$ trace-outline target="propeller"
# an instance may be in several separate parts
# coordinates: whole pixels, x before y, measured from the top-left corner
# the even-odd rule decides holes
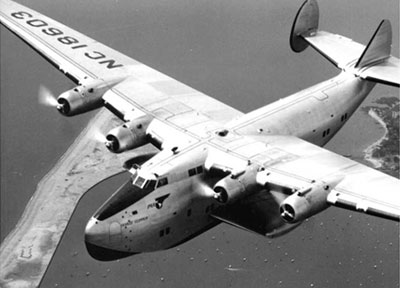
[[[55,96],[48,88],[43,85],[40,85],[38,93],[38,100],[41,105],[52,107],[57,107],[59,104]]]
[[[203,196],[207,198],[216,198],[216,194],[217,195],[212,188],[207,185],[203,183],[204,184],[200,184],[200,185],[202,189],[200,189],[201,192],[199,193]]]
[[[99,127],[94,127],[93,138],[95,141],[103,143],[107,142],[107,141],[106,137],[102,131],[101,132]]]
[[[118,145],[119,147],[118,140],[113,136],[108,136],[106,137],[102,131],[100,131],[99,127],[95,127],[93,133],[93,139],[98,142],[105,144],[105,145],[109,150],[115,152],[117,149],[118,151]]]

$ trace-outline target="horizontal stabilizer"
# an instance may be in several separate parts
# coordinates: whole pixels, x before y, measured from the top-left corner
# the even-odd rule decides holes
[[[294,52],[301,52],[310,45],[333,64],[340,69],[352,72],[357,76],[363,79],[393,86],[400,87],[400,70],[399,59],[390,55],[391,51],[392,37],[392,28],[389,20],[383,20],[378,27],[367,46],[363,45],[343,36],[319,30],[318,31],[319,15],[318,3],[314,0],[306,0],[299,10],[295,18],[290,37],[290,46]]]
[[[363,68],[359,74],[360,77],[367,80],[372,81],[379,83],[393,86],[400,87],[400,61],[397,57],[390,56],[389,58],[384,60],[384,61],[374,65]]]

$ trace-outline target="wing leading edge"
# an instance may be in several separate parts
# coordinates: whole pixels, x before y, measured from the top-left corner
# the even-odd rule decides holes
[[[328,193],[326,201],[331,205],[372,215],[400,222],[400,181],[393,177],[317,146],[293,136],[257,136],[251,141],[237,149],[219,153],[217,158],[215,153],[210,154],[212,166],[216,167],[236,162],[228,159],[234,157],[257,164],[265,168],[261,177],[267,177],[258,183],[269,182],[284,187],[297,190],[305,188],[316,181],[323,181],[339,176],[341,180]],[[242,141],[240,135],[237,141]],[[247,153],[251,149],[251,156]],[[238,168],[231,166],[232,170]],[[228,218],[227,223],[232,221]],[[282,194],[286,198],[287,194]]]
[[[120,78],[124,79],[120,84],[115,86],[104,95],[105,102],[110,110],[128,122],[132,117],[132,111],[140,110],[142,113],[149,114],[171,126],[179,130],[191,128],[194,136],[200,137],[236,117],[243,115],[239,111],[192,88],[174,79],[82,34],[56,21],[20,4],[7,0],[1,0],[0,20],[2,24],[19,37],[57,68],[75,82],[80,84],[88,79],[102,79],[106,81],[109,79]]]

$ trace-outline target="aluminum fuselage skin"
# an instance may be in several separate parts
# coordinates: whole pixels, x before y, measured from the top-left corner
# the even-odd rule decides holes
[[[100,221],[94,217],[89,221],[86,230],[86,241],[111,251],[127,252],[126,256],[137,253],[167,249],[180,244],[217,225],[219,221],[209,215],[219,204],[211,197],[212,187],[220,178],[204,170],[196,175],[188,176],[188,170],[194,167],[203,166],[207,155],[207,144],[211,137],[198,145],[196,149],[187,149],[174,156],[181,159],[171,162],[168,175],[171,179],[170,183],[149,193],[137,201],[108,218]],[[343,72],[337,76],[244,115],[238,119],[234,119],[225,127],[230,131],[243,135],[293,135],[319,146],[323,146],[337,133],[359,106],[373,88],[375,83],[362,80],[351,74]],[[160,206],[156,203],[160,196],[165,198]],[[128,190],[131,185],[129,180],[123,187]],[[92,252],[92,256],[96,258],[102,257]],[[113,201],[113,196],[107,201]],[[121,258],[120,254],[114,258]]]

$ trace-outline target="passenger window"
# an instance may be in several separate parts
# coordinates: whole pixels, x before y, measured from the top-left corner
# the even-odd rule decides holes
[[[195,169],[197,170],[197,174],[201,174],[203,171],[203,167],[201,166],[199,166]]]
[[[159,235],[161,237],[165,236],[164,235],[164,230],[160,230]]]
[[[165,234],[169,234],[170,232],[170,227],[167,227],[165,233]]]
[[[194,168],[188,170],[189,177],[190,177],[196,174],[196,169]]]

